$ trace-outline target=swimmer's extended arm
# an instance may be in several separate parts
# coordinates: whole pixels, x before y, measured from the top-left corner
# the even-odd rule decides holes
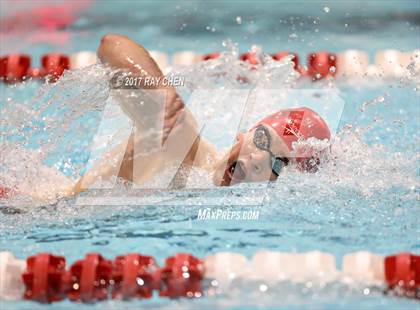
[[[166,96],[164,108],[163,141],[167,138],[169,133],[175,124],[180,114],[187,113],[191,113],[185,107],[183,101],[177,93],[174,87],[163,85],[163,79],[164,75],[156,63],[145,48],[125,36],[112,34],[108,34],[103,37],[97,52],[99,58],[103,63],[108,65],[113,68],[124,70],[133,76],[142,77],[142,81],[145,81],[145,78],[161,78],[157,84],[153,86],[148,86],[141,82],[138,86],[143,89],[164,91]],[[139,114],[138,102],[136,102],[137,108],[125,99],[120,97],[118,101],[123,110],[133,121],[136,127],[141,130],[141,118],[147,118],[148,116]]]
[[[205,165],[209,156],[214,157],[216,152],[214,147],[199,136],[195,119],[192,114],[185,106],[181,98],[177,93],[174,87],[158,84],[152,87],[140,84],[140,88],[162,90],[166,92],[162,141],[165,149],[165,155],[175,159],[181,155],[185,164]],[[110,34],[103,37],[97,52],[101,61],[113,68],[125,70],[134,76],[143,77],[164,78],[162,72],[146,50],[140,45],[124,36]],[[133,160],[133,153],[136,143],[132,134],[128,144],[122,143],[110,151],[81,178],[74,188],[74,192],[79,192],[99,180],[106,180],[116,175],[132,182]],[[149,116],[141,114],[144,112],[135,105],[139,102],[129,102],[123,95],[117,98],[122,109],[133,121],[139,131],[146,130],[141,118]],[[191,146],[185,158],[180,145],[189,143],[185,141],[194,141]],[[115,167],[116,162],[120,163],[120,170],[116,172]],[[157,158],[155,163],[149,165],[161,165]],[[122,154],[126,154],[121,162],[115,159],[121,159]],[[170,134],[171,138],[167,140]]]

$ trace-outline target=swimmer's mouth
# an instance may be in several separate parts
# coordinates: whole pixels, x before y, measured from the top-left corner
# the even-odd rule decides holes
[[[246,175],[246,171],[244,165],[241,161],[235,161],[228,165],[225,171],[225,181],[226,181],[230,184],[234,184],[240,182],[245,179]]]

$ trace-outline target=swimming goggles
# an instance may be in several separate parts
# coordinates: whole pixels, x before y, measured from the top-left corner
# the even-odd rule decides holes
[[[261,150],[269,152],[270,158],[270,162],[272,173],[279,177],[279,175],[284,166],[285,166],[289,163],[289,159],[285,157],[278,157],[274,155],[270,149],[271,145],[271,136],[267,128],[266,129],[263,125],[259,125],[255,130],[254,134],[253,141],[256,147]]]

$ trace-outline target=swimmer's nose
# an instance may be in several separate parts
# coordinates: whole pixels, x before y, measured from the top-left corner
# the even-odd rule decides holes
[[[251,152],[248,157],[250,161],[256,162],[260,162],[264,161],[264,160],[266,156],[261,152]]]
[[[250,161],[248,156],[247,158],[245,158],[241,161],[243,169],[245,173],[244,176],[244,180],[252,181],[252,173],[250,173],[252,170],[253,164],[251,160]]]
[[[256,174],[260,174],[263,170],[265,163],[267,166],[267,158],[265,154],[259,153],[261,152],[255,153],[254,152],[249,154],[248,159],[250,159],[246,161],[246,167],[248,171],[252,171]]]

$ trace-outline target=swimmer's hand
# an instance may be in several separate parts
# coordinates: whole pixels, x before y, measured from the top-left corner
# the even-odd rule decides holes
[[[45,166],[39,168],[38,175],[39,173],[40,178],[36,179],[31,179],[29,178],[23,181],[19,186],[17,192],[26,196],[29,196],[38,201],[49,204],[55,203],[60,198],[73,196],[75,194],[74,189],[75,182],[57,170],[57,169]]]

